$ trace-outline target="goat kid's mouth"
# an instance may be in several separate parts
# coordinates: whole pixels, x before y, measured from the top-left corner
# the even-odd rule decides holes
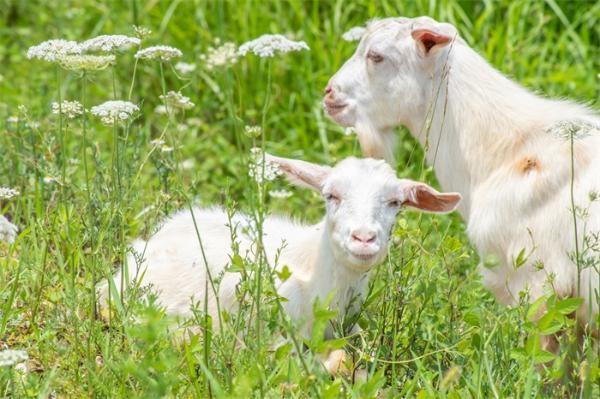
[[[377,251],[373,252],[369,252],[349,251],[352,256],[362,262],[368,262],[373,261],[377,257],[379,252]]]

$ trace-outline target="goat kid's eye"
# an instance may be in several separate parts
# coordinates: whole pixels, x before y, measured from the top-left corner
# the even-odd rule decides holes
[[[381,63],[384,59],[384,57],[380,54],[374,51],[370,50],[367,54],[367,58],[373,62],[376,63]]]
[[[387,203],[388,206],[392,208],[400,208],[402,204],[400,200],[395,199],[393,200],[389,200]]]

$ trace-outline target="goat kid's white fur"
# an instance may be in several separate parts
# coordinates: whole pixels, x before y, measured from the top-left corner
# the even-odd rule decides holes
[[[277,287],[279,295],[288,299],[281,304],[292,320],[301,325],[301,333],[308,338],[312,329],[313,304],[318,297],[323,302],[332,292],[334,296],[331,306],[342,318],[347,310],[355,310],[368,285],[369,271],[386,257],[389,238],[397,213],[403,205],[434,212],[447,212],[454,210],[460,200],[460,195],[453,193],[441,194],[425,184],[397,178],[391,167],[382,160],[348,158],[332,168],[301,161],[268,156],[266,161],[276,166],[295,184],[319,191],[326,201],[326,217],[317,225],[303,225],[278,216],[268,216],[263,222],[263,243],[269,265],[280,270],[285,264],[292,275]],[[197,208],[192,211],[182,210],[167,220],[159,231],[147,241],[136,240],[133,247],[135,254],[128,258],[128,267],[134,279],[141,279],[141,286],[151,285],[168,314],[191,315],[191,303],[204,301],[209,269],[212,279],[224,273],[221,281],[217,288],[219,305],[209,282],[207,308],[215,323],[219,321],[218,309],[234,313],[238,308],[236,289],[241,277],[239,273],[224,272],[232,257],[232,228],[236,233],[240,256],[252,259],[256,249],[253,222],[247,215],[235,214],[230,222],[227,213],[219,208],[201,209]],[[109,286],[105,283],[100,290],[101,303],[106,304]],[[120,272],[113,278],[116,283],[120,282]],[[326,334],[326,338],[332,338],[331,328]]]
[[[579,282],[577,267],[571,257],[575,252],[575,232],[571,202],[571,148],[569,135],[560,133],[561,123],[569,123],[581,132],[574,142],[574,198],[576,207],[589,209],[589,218],[577,220],[578,251],[583,251],[584,234],[600,232],[600,203],[590,201],[590,193],[600,191],[600,118],[586,107],[571,102],[545,99],[528,91],[499,73],[461,39],[454,26],[425,17],[413,18],[389,18],[371,22],[355,53],[330,80],[323,104],[331,117],[343,126],[355,126],[363,150],[368,156],[383,157],[393,163],[393,128],[400,125],[406,126],[425,148],[427,161],[433,166],[443,189],[460,192],[464,198],[458,209],[468,224],[468,232],[482,259],[496,259],[500,263],[493,268],[480,267],[485,285],[505,304],[517,304],[521,291],[528,291],[530,300],[535,300],[552,288],[559,297],[581,296],[585,302],[580,309],[581,320],[587,324],[598,311],[599,272],[592,267],[581,270]],[[523,248],[528,256],[526,264],[516,269],[515,260]]]

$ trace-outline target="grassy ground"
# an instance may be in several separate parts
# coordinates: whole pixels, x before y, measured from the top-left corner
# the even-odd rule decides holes
[[[355,360],[369,371],[369,382],[353,384],[348,376],[331,380],[313,356],[329,347],[316,338],[301,355],[290,355],[290,344],[271,352],[271,343],[284,327],[269,294],[251,299],[262,304],[260,328],[251,328],[241,343],[237,340],[235,315],[223,335],[199,334],[184,344],[173,338],[175,321],[166,319],[158,307],[133,292],[107,322],[96,313],[94,284],[117,268],[132,237],[149,235],[165,214],[188,205],[224,203],[242,210],[258,210],[255,188],[247,173],[247,155],[255,141],[243,134],[245,125],[262,125],[268,152],[329,164],[360,151],[355,140],[326,118],[320,108],[320,97],[327,80],[353,51],[355,44],[341,41],[341,33],[374,17],[427,15],[455,24],[466,40],[501,70],[533,90],[595,104],[600,96],[600,2],[510,1],[256,1],[107,1],[71,0],[59,2],[0,0],[0,185],[19,189],[21,196],[0,202],[0,211],[22,229],[15,245],[0,243],[0,348],[25,349],[30,358],[20,370],[0,366],[0,396],[15,397],[368,397],[598,397],[599,357],[588,345],[583,353],[551,357],[536,350],[536,341],[545,327],[527,321],[528,305],[508,309],[496,303],[481,284],[476,271],[478,259],[465,236],[463,223],[457,215],[435,216],[403,212],[395,229],[393,250],[374,275],[372,290],[359,321],[365,333],[343,341]],[[80,41],[104,33],[134,35],[132,25],[143,25],[154,32],[142,45],[167,44],[183,50],[183,60],[199,64],[195,72],[180,78],[170,63],[140,61],[134,74],[133,50],[118,56],[116,66],[93,73],[67,72],[45,62],[26,59],[26,48],[53,37]],[[265,33],[285,33],[306,41],[312,50],[276,57],[270,63],[253,56],[241,58],[233,67],[209,71],[199,59],[217,38],[239,44]],[[141,115],[127,129],[102,126],[94,116],[67,121],[51,114],[50,104],[60,98],[81,101],[88,108],[114,98],[127,99],[132,86],[131,100],[141,107]],[[320,199],[310,192],[293,189],[293,196],[285,200],[267,198],[268,212],[283,212],[310,222],[318,220],[323,211]],[[422,153],[401,129],[398,174],[435,183],[435,175],[422,164]],[[196,104],[192,110],[169,117],[153,113],[164,90],[180,90]],[[159,137],[176,150],[164,153],[149,142]],[[200,308],[197,318],[186,323],[204,328],[207,321]],[[319,320],[325,324],[330,315],[317,308]],[[269,188],[286,188],[285,183],[276,181]],[[544,370],[535,364],[549,360]]]

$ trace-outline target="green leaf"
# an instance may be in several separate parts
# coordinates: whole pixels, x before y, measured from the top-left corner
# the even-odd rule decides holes
[[[538,322],[538,329],[541,334],[546,335],[552,334],[560,330],[563,326],[563,321],[564,317],[555,311],[552,311],[545,314]]]
[[[525,248],[522,248],[517,257],[514,263],[515,268],[517,269],[519,268],[525,264],[527,260],[527,256],[525,250]]]
[[[283,282],[287,281],[292,274],[289,269],[287,265],[284,265],[281,271],[276,271],[276,273],[281,282]]]
[[[547,351],[541,350],[537,352],[536,353],[533,359],[535,364],[545,363],[553,361],[556,357],[557,356],[552,353]]]
[[[463,316],[464,321],[468,324],[472,326],[479,327],[480,325],[480,318],[479,314],[473,311],[467,311]]]
[[[531,304],[530,305],[527,311],[526,318],[531,321],[535,320],[535,319],[538,314],[538,312],[542,305],[546,302],[547,298],[548,297],[544,295]]]
[[[564,315],[570,314],[576,311],[583,302],[583,298],[569,298],[562,300],[558,301],[554,309]]]

